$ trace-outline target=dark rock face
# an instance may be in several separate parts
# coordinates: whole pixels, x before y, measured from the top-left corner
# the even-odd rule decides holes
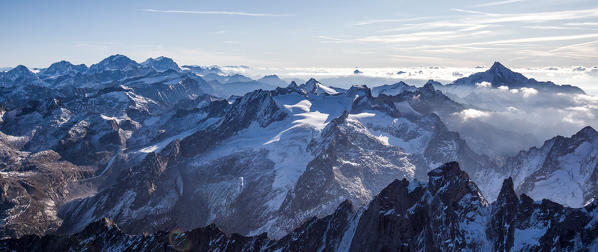
[[[362,251],[372,245],[376,246],[376,251],[403,249],[413,250],[450,248],[457,250],[482,248],[480,243],[483,239],[474,227],[481,221],[475,217],[482,208],[487,207],[487,202],[480,193],[476,185],[472,183],[466,173],[460,170],[458,163],[448,163],[429,173],[429,181],[426,187],[420,185],[415,182],[412,186],[406,181],[396,181],[384,190],[376,198],[368,207],[361,218],[357,230],[378,230],[373,232],[356,232],[351,247],[351,251]],[[468,217],[465,213],[471,213]],[[471,228],[466,227],[471,224]]]
[[[548,251],[555,249],[562,251],[593,251],[598,241],[598,203],[593,203],[581,208],[568,208],[548,200],[534,201],[525,195],[518,198],[514,193],[512,179],[505,179],[498,200],[489,205],[475,185],[456,163],[447,163],[429,173],[428,184],[416,181],[396,180],[386,187],[364,209],[355,209],[350,202],[343,202],[330,216],[310,219],[280,240],[271,240],[265,234],[249,237],[236,234],[228,235],[213,225],[184,232],[177,230],[140,235],[126,235],[111,220],[103,219],[90,224],[82,231],[69,236],[26,236],[19,239],[0,240],[0,248],[4,250],[49,251],[83,250],[122,251],[271,251],[455,251],[467,250],[480,251]]]

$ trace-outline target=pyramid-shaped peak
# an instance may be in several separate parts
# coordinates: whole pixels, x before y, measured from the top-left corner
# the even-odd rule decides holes
[[[291,88],[297,88],[298,86],[296,82],[295,81],[291,81],[291,83],[286,87]]]
[[[7,72],[16,73],[28,73],[32,72],[25,66],[23,65],[19,65],[17,66]]]
[[[428,80],[424,85],[422,88],[423,90],[428,91],[432,91],[432,92],[436,90],[434,87],[435,84],[436,86],[438,82],[432,80]]]
[[[315,79],[314,78],[310,78],[304,85],[305,89],[309,92],[316,92],[318,87],[319,82]]]
[[[441,166],[428,172],[429,180],[429,189],[435,194],[440,188],[447,187],[463,187],[465,183],[469,182],[469,176],[462,170],[461,170],[458,162],[453,161],[444,164]]]
[[[108,57],[101,61],[133,61],[133,60],[124,55],[120,54],[115,54]]]
[[[572,136],[572,138],[577,139],[579,138],[590,139],[598,136],[598,132],[592,127],[591,126],[587,126],[585,127]]]
[[[317,83],[321,83],[320,82],[313,78],[311,78],[304,84],[309,85],[313,85]]]
[[[514,190],[514,185],[513,181],[511,177],[507,178],[503,182],[497,201],[498,202],[502,204],[507,203],[515,203],[519,201],[519,199],[516,194]]]
[[[496,63],[495,61],[489,70],[489,71],[494,72],[513,72],[498,61]]]

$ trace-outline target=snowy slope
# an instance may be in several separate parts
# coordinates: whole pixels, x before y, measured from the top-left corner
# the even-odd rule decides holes
[[[597,193],[596,179],[598,175],[598,133],[592,128],[588,126],[571,137],[558,136],[545,142],[540,148],[532,148],[527,151],[523,151],[507,161],[506,168],[511,172],[517,191],[535,198],[545,198],[573,207],[581,207],[596,197]]]
[[[0,175],[7,191],[3,199],[14,204],[2,212],[5,223],[0,230],[3,236],[18,237],[25,234],[64,233],[78,232],[97,219],[109,217],[125,232],[137,234],[180,227],[187,230],[215,223],[226,232],[253,236],[266,231],[271,238],[280,238],[305,225],[321,225],[308,220],[333,214],[341,203],[350,200],[356,210],[366,205],[394,179],[425,181],[433,168],[450,161],[458,161],[486,199],[493,200],[498,197],[503,179],[513,175],[516,190],[537,197],[547,197],[571,205],[584,203],[595,195],[595,141],[589,129],[576,140],[556,140],[538,149],[523,153],[504,167],[471,149],[459,134],[448,129],[438,115],[458,112],[466,108],[440,92],[432,82],[418,88],[399,83],[374,89],[359,85],[344,89],[327,86],[313,79],[301,84],[293,83],[286,87],[273,87],[279,80],[274,76],[251,82],[243,76],[228,76],[217,68],[178,67],[174,61],[163,57],[138,63],[122,55],[114,55],[88,68],[63,61],[35,73],[23,66],[2,73],[0,80],[4,89],[0,90],[0,156]],[[481,224],[476,214],[461,230],[465,240],[472,240]],[[348,249],[351,234],[329,240]],[[567,188],[566,198],[548,185],[559,183]],[[352,213],[339,218],[354,220],[348,225],[355,231],[357,215]],[[227,99],[213,97],[225,90]]]

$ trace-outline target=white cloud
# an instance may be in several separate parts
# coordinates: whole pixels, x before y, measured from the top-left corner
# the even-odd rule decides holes
[[[571,44],[584,43],[589,40],[598,38],[598,34],[594,28],[598,26],[594,19],[598,18],[598,7],[583,9],[575,9],[555,11],[494,13],[474,10],[452,9],[455,13],[433,18],[429,17],[415,18],[385,18],[361,21],[352,25],[375,25],[376,29],[366,31],[362,29],[352,37],[329,34],[321,38],[326,43],[359,44],[378,43],[391,45],[378,49],[388,55],[388,50],[392,50],[399,54],[423,57],[434,57],[439,54],[450,54],[451,58],[467,59],[472,62],[477,59],[488,60],[504,57],[516,62],[527,65],[542,64],[548,59],[563,64],[588,63],[598,58],[598,54],[588,52],[597,50],[590,45],[581,45],[577,48],[558,48]],[[481,6],[493,6],[516,3],[521,0],[499,0],[481,4]],[[567,31],[558,33],[552,31]],[[472,55],[472,49],[477,53]],[[517,55],[512,54],[517,51]]]
[[[484,81],[484,82],[477,83],[475,84],[477,87],[484,88],[488,88],[492,86],[491,83],[487,82]]]
[[[475,6],[480,7],[482,7],[495,6],[508,4],[515,3],[523,1],[524,0],[505,0],[503,1],[499,1],[491,2],[480,4],[475,5]]]
[[[402,18],[378,19],[374,19],[355,22],[353,25],[357,26],[370,25],[384,23],[401,23],[418,21],[434,19],[438,18],[440,17],[433,16],[430,16],[426,17],[422,17]]]
[[[520,89],[523,96],[525,98],[538,94],[538,91],[536,89],[532,88],[527,88],[525,87]]]
[[[261,13],[240,12],[236,11],[205,11],[183,10],[165,10],[147,9],[143,9],[143,11],[147,12],[162,13],[167,13],[186,14],[190,14],[213,15],[229,15],[242,16],[265,17],[273,17],[288,16],[292,16],[294,15],[287,14],[283,14]]]
[[[457,113],[457,114],[462,120],[466,120],[480,118],[487,117],[491,114],[488,112],[482,111],[474,109],[466,109]]]
[[[539,92],[531,88],[511,89],[506,93],[504,89],[482,88],[475,88],[473,93],[460,96],[464,103],[477,107],[475,109],[467,109],[444,118],[443,119],[451,129],[459,132],[473,148],[478,149],[487,154],[505,153],[511,155],[521,150],[540,145],[545,141],[557,135],[570,136],[586,126],[598,127],[598,96]]]

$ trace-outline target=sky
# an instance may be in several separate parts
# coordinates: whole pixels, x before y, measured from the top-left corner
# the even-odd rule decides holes
[[[21,64],[31,67],[45,67],[61,59],[77,63],[92,64],[112,54],[124,54],[138,61],[151,57],[164,56],[170,57],[180,64],[213,65],[248,65],[254,67],[407,67],[430,66],[465,67],[488,66],[497,60],[508,66],[521,68],[578,66],[593,67],[598,65],[598,0],[542,0],[430,1],[283,1],[265,0],[243,1],[175,1],[155,0],[133,1],[0,1],[0,20],[2,24],[0,44],[0,66],[9,67]]]

